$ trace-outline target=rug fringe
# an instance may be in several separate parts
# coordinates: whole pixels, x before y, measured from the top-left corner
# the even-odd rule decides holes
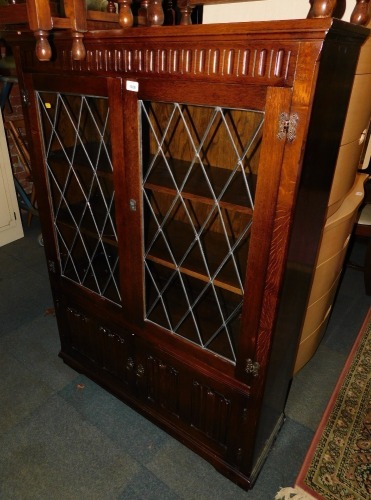
[[[299,491],[294,488],[290,487],[284,487],[286,488],[281,488],[275,497],[275,500],[307,500],[314,497],[311,497],[302,492]]]

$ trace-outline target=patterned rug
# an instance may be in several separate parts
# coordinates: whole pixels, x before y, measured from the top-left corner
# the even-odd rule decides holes
[[[312,442],[298,477],[294,488],[284,488],[275,496],[276,500],[303,500],[310,499],[323,500],[371,500],[371,309],[370,309],[346,363],[333,394]]]

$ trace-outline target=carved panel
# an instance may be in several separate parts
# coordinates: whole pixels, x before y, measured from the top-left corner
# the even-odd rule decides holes
[[[98,327],[99,337],[99,344],[101,351],[101,367],[122,381],[128,383],[130,375],[130,359],[131,349],[126,340],[121,336],[107,328],[102,326]]]
[[[218,48],[198,45],[190,48],[183,48],[174,43],[164,48],[156,47],[150,48],[136,44],[121,46],[107,43],[104,48],[90,44],[86,41],[86,58],[82,61],[73,61],[69,45],[57,50],[58,57],[47,64],[50,72],[54,71],[59,72],[77,71],[83,73],[105,73],[110,74],[115,73],[119,76],[132,75],[176,77],[180,75],[209,80],[215,79],[229,81],[249,81],[264,84],[286,83],[288,85],[292,84],[295,69],[297,52],[294,45],[271,43],[268,49],[262,44],[252,44],[236,46],[229,46],[220,44]],[[23,55],[29,67],[34,69],[41,64],[33,53]]]
[[[192,390],[191,415],[191,424],[208,437],[214,440],[223,446],[227,446],[228,431],[231,417],[231,401],[221,394],[207,386],[195,380],[194,379]]]
[[[145,372],[147,389],[147,398],[154,403],[169,411],[174,415],[179,416],[179,396],[181,392],[179,385],[179,374],[178,370],[155,357],[150,355],[151,356],[147,356]]]
[[[69,326],[69,331],[72,347],[80,353],[102,368],[122,381],[128,383],[131,375],[128,361],[133,350],[130,342],[120,335],[106,327],[97,325],[96,321],[77,310],[71,307],[66,307],[67,319]]]
[[[243,48],[228,48],[158,49],[153,49],[133,47],[113,50],[102,49],[88,50],[86,62],[79,64],[81,69],[89,71],[108,71],[152,75],[187,75],[207,77],[238,78],[247,78],[273,80],[288,80],[290,67],[292,63],[293,55],[291,51],[280,47],[268,49],[259,47]]]
[[[67,307],[66,311],[67,313],[67,319],[69,327],[69,333],[72,347],[80,353],[84,355],[94,362],[99,363],[100,353],[96,346],[96,336],[94,330],[94,325],[90,318],[81,312],[71,307]]]

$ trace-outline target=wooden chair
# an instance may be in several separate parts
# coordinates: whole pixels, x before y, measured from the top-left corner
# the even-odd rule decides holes
[[[36,53],[39,60],[44,61],[50,60],[52,53],[48,38],[49,32],[53,29],[70,29],[73,35],[72,50],[72,57],[76,60],[84,59],[86,54],[83,42],[84,33],[90,28],[106,29],[110,27],[118,28],[132,25],[133,20],[130,8],[131,0],[119,0],[119,14],[112,12],[88,12],[84,0],[63,0],[62,16],[48,0],[24,0],[17,3],[10,3],[4,6],[0,6],[0,26],[7,30],[11,29],[20,31],[29,30],[34,33],[36,40]],[[109,2],[111,10],[114,2]]]
[[[308,14],[308,18],[323,18],[330,17],[335,14],[336,10],[340,3],[336,0],[311,0],[311,8]],[[352,13],[351,18],[351,23],[362,25],[366,25],[370,17],[370,0],[356,0],[356,4]]]
[[[28,212],[27,225],[30,226],[33,216],[38,215],[38,211],[36,207],[36,199],[35,186],[33,182],[32,176],[30,155],[19,129],[24,123],[20,120],[8,113],[4,117],[4,127],[7,131],[8,137],[11,141],[17,153],[20,162],[27,177],[27,180],[32,182],[31,193],[28,195],[14,173],[13,178],[20,208]],[[9,102],[9,97],[13,84],[17,83],[17,78],[13,76],[0,75],[1,90],[0,93],[0,112],[3,112]]]
[[[89,23],[93,28],[106,29],[114,23],[119,27],[123,28],[132,26],[134,22],[133,14],[131,8],[132,0],[116,0],[118,7],[117,14],[114,0],[108,0],[107,12],[100,12],[86,9],[85,0],[62,0],[64,16],[52,11],[50,0],[8,0],[10,5],[0,6],[0,26],[18,25],[22,27],[27,26],[35,35],[37,41],[36,52],[39,60],[50,60],[52,51],[48,39],[49,32],[53,29],[68,29],[72,31],[73,35],[72,55],[75,60],[83,60],[86,54],[83,42],[84,33],[89,30]],[[161,0],[142,0],[138,15],[138,24],[152,26],[175,23],[175,18],[171,0],[165,10],[165,16]],[[338,4],[337,0],[311,0],[311,7],[307,18],[316,18],[331,17],[336,11]],[[191,15],[193,7],[207,3],[222,3],[224,0],[178,0],[177,5],[181,13],[180,24],[185,25],[192,24]],[[351,22],[365,26],[370,18],[370,0],[356,0],[356,4],[351,18]]]

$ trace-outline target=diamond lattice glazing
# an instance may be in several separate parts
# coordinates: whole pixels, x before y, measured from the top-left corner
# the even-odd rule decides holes
[[[112,173],[111,149],[109,123],[108,98],[47,92],[38,92],[39,109],[42,125],[46,164],[53,205],[54,224],[57,238],[62,275],[102,296],[119,304],[120,300],[117,237],[115,223],[115,206]]]
[[[144,217],[144,255],[146,302],[146,319],[167,329],[212,352],[234,361],[239,332],[247,254],[254,207],[254,197],[259,159],[259,150],[264,114],[260,112],[207,106],[193,106],[176,103],[151,103],[142,101],[141,105],[143,150],[142,155]]]

